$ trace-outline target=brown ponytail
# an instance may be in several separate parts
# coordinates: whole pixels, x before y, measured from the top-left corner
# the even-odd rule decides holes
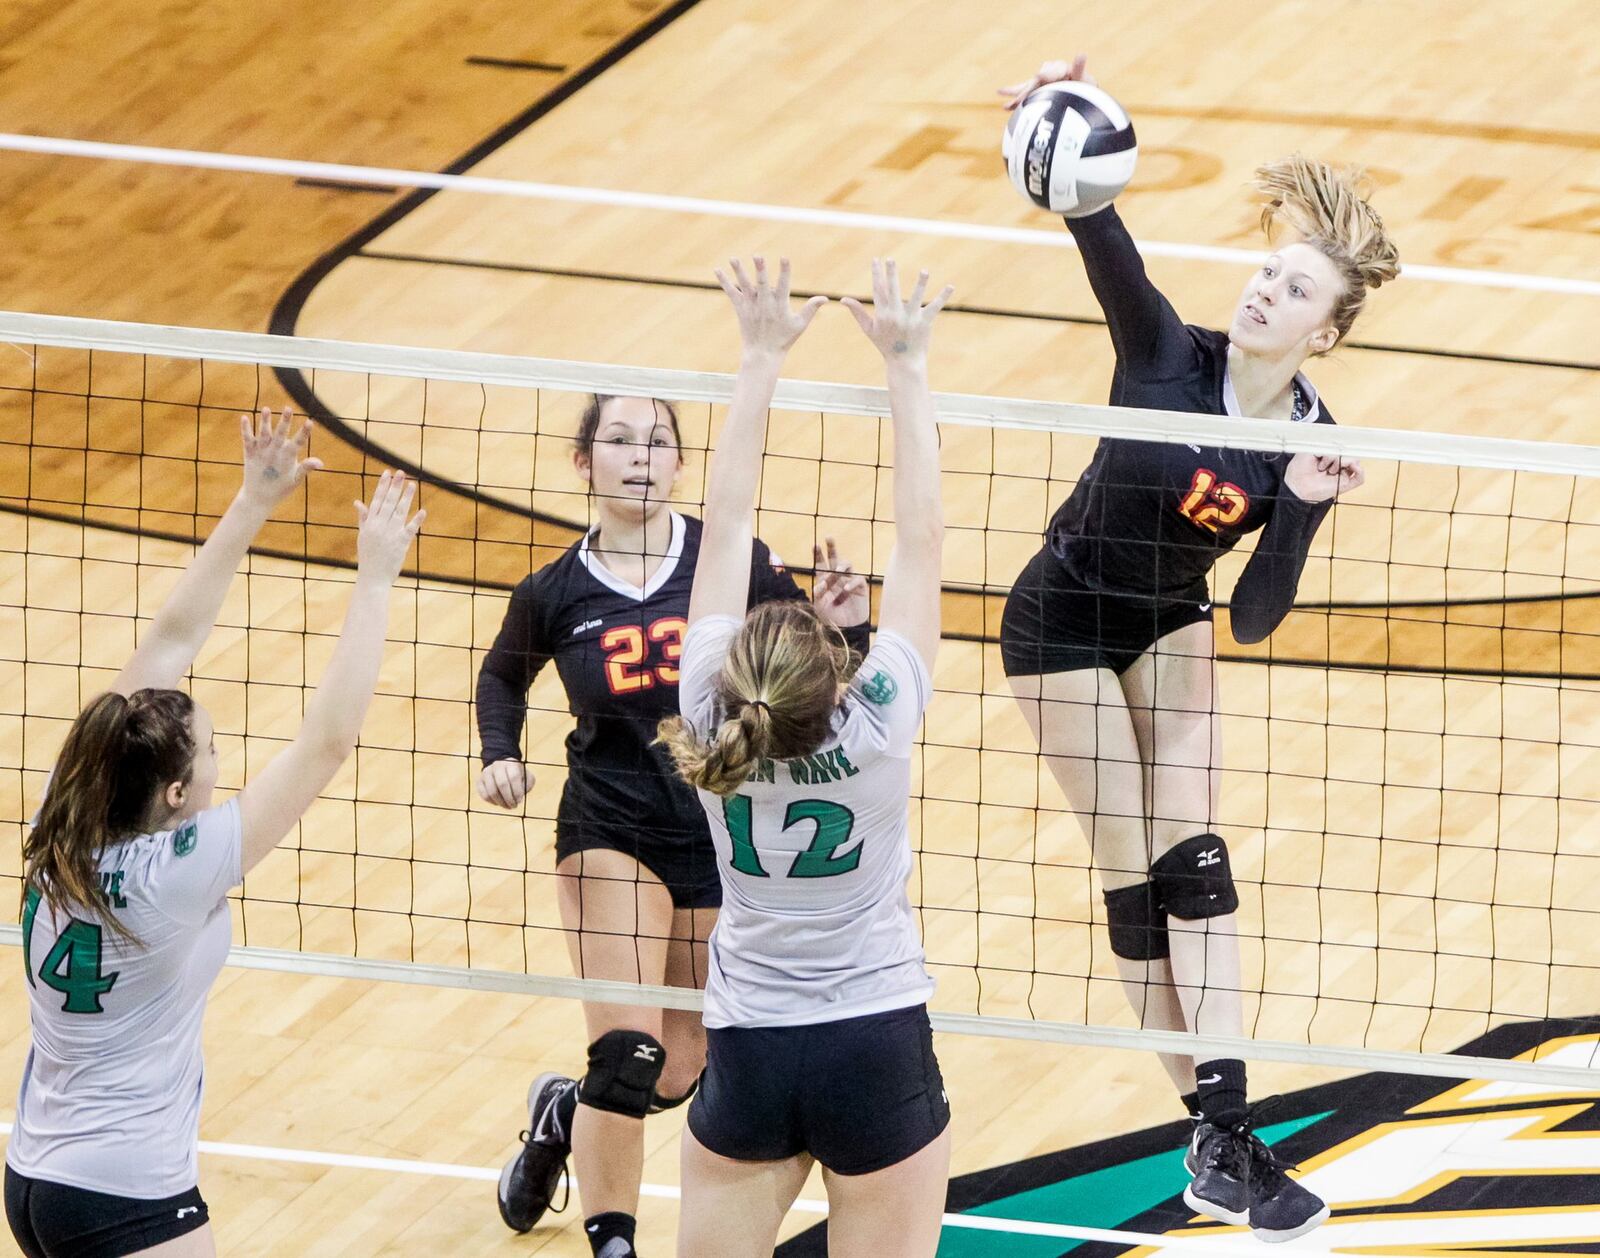
[[[127,697],[112,691],[93,700],[74,721],[58,758],[38,819],[23,844],[24,873],[23,895],[36,890],[57,912],[88,913],[127,940],[134,938],[121,923],[105,912],[97,865],[105,848],[141,832],[149,821],[158,793],[173,782],[188,782],[193,767],[192,699],[182,691],[145,689]]]
[[[1381,219],[1366,199],[1369,190],[1361,170],[1340,168],[1297,154],[1257,168],[1254,187],[1267,198],[1261,217],[1263,230],[1270,236],[1280,221],[1332,261],[1344,280],[1344,293],[1335,305],[1331,320],[1342,340],[1364,308],[1367,292],[1399,276],[1399,254]]]
[[[724,797],[732,795],[751,777],[762,759],[793,759],[813,753],[828,739],[850,653],[837,629],[822,619],[808,602],[786,600],[763,604],[749,613],[731,645],[717,687],[719,706],[727,716],[703,743],[680,716],[665,718],[658,727],[658,741],[666,746],[681,778],[693,786]]]

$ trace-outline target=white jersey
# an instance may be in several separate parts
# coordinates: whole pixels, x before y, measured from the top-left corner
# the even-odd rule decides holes
[[[799,1025],[833,1021],[922,1004],[934,991],[906,888],[912,865],[907,825],[911,751],[932,690],[927,668],[910,642],[882,631],[854,678],[834,719],[832,735],[816,753],[801,760],[763,762],[757,774],[728,800],[700,791],[718,856],[724,900],[711,940],[704,1020],[706,1027]],[[680,705],[687,722],[704,739],[720,722],[715,685],[741,621],[716,615],[698,620],[686,635],[681,662]]]
[[[85,913],[82,920],[54,913],[47,902],[30,895],[23,916],[24,955],[29,986],[32,1035],[6,1160],[20,1175],[140,1200],[185,1193],[197,1184],[197,1146],[202,1087],[201,1029],[207,995],[227,956],[232,931],[226,893],[241,882],[241,821],[236,799],[163,832],[138,837],[108,849],[100,860],[101,884],[109,912],[141,942],[129,943]]]

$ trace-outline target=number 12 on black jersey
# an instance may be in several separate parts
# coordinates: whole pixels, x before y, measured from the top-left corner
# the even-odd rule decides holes
[[[809,847],[796,854],[785,876],[797,878],[829,877],[849,873],[859,866],[861,854],[860,844],[841,854],[837,851],[849,843],[855,820],[852,810],[833,802],[820,800],[795,800],[786,809],[783,827],[784,831],[808,821],[816,827]],[[752,800],[741,795],[723,799],[724,817],[732,845],[732,866],[740,872],[755,877],[770,877],[762,865],[752,836]]]

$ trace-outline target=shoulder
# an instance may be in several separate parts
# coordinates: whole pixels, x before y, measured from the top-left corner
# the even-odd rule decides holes
[[[135,859],[142,864],[152,904],[170,915],[187,920],[190,908],[210,909],[230,886],[241,881],[240,857],[242,838],[242,819],[237,795],[222,804],[204,810],[171,829],[137,838]]]
[[[782,559],[774,552],[770,546],[758,537],[753,540],[752,557],[752,566],[756,568],[766,567],[777,573],[782,573],[786,571],[785,565]]]
[[[848,685],[844,703],[844,724],[839,740],[858,753],[881,754],[902,758],[908,756],[925,710],[932,697],[932,681],[925,664],[912,644],[891,631],[880,630],[872,647]]]
[[[1229,338],[1225,332],[1185,323],[1185,328],[1198,349],[1214,358],[1225,358],[1229,344]]]
[[[919,706],[926,703],[932,691],[931,679],[926,663],[909,641],[891,630],[880,629],[876,635],[872,647],[851,679],[849,689],[877,707],[887,707],[903,695]]]
[[[555,558],[520,581],[512,591],[512,604],[531,606],[563,600],[572,587],[572,582],[582,569],[580,551],[584,539],[581,537]]]

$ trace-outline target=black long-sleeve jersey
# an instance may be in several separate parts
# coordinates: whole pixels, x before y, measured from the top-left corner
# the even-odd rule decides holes
[[[528,689],[542,666],[554,659],[577,724],[566,740],[568,774],[558,813],[558,831],[580,824],[589,832],[710,835],[696,793],[679,779],[664,749],[653,745],[659,720],[679,712],[679,665],[702,529],[701,521],[674,512],[668,554],[642,590],[626,583],[590,554],[588,535],[515,588],[499,633],[480,670],[475,692],[483,763],[520,758]],[[749,604],[806,597],[764,543],[754,541]],[[865,624],[844,631],[851,648],[865,655],[869,630]]]
[[[1232,633],[1242,643],[1266,638],[1289,612],[1312,538],[1332,503],[1307,503],[1283,485],[1287,455],[1104,437],[1074,490],[1052,518],[1047,529],[1048,547],[1074,578],[1090,589],[1182,600],[1209,600],[1205,579],[1219,557],[1252,531],[1265,530],[1235,587],[1230,605]],[[1112,206],[1092,215],[1066,221],[1079,248],[1093,290],[1106,316],[1117,359],[1109,401],[1114,405],[1209,414],[1240,414],[1227,373],[1227,334],[1185,324],[1148,278],[1138,249]],[[1295,379],[1295,420],[1302,422],[1333,422],[1303,374]]]

